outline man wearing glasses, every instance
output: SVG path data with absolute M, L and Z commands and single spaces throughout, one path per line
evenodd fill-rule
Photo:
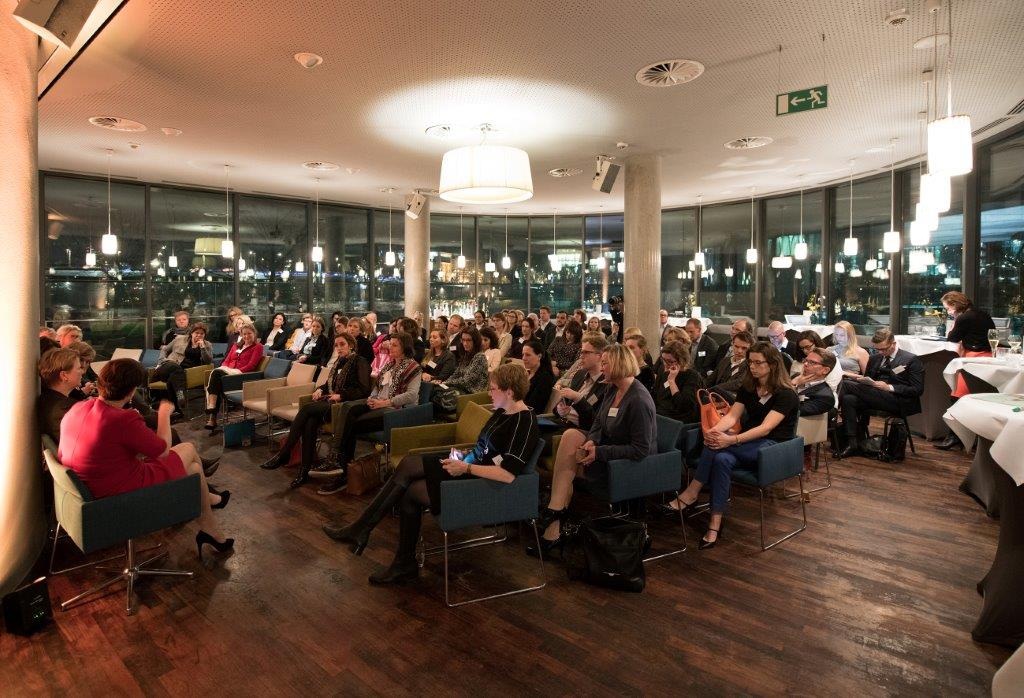
M 803 363 L 803 373 L 792 382 L 800 400 L 799 412 L 801 416 L 812 416 L 824 414 L 837 407 L 837 397 L 827 382 L 827 378 L 836 365 L 836 358 L 834 354 L 823 349 L 813 348 L 808 351 Z
M 560 400 L 554 405 L 557 419 L 553 420 L 561 427 L 577 427 L 587 430 L 592 425 L 595 411 L 600 404 L 607 386 L 600 368 L 601 355 L 608 343 L 603 336 L 596 333 L 583 340 L 579 354 L 580 369 L 574 375 L 568 387 L 559 387 L 556 383 L 555 390 L 559 392 Z
M 801 361 L 803 358 L 803 353 L 795 343 L 788 340 L 784 325 L 778 321 L 773 321 L 768 325 L 767 332 L 769 340 L 784 356 L 788 356 L 790 360 L 787 364 L 787 369 L 791 367 L 792 361 Z
M 864 451 L 863 445 L 858 441 L 866 438 L 870 411 L 881 411 L 889 414 L 909 416 L 921 412 L 920 398 L 924 390 L 924 369 L 919 357 L 898 347 L 892 331 L 887 327 L 876 331 L 871 340 L 876 352 L 869 358 L 864 376 L 845 375 L 840 392 L 840 407 L 847 444 L 838 454 L 841 459 Z

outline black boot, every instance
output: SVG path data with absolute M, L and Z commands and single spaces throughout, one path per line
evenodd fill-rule
M 935 447 L 941 450 L 963 449 L 963 445 L 961 441 L 954 432 L 950 432 L 946 439 L 940 443 L 935 445 Z
M 403 506 L 401 513 L 398 550 L 392 563 L 387 569 L 370 575 L 369 582 L 374 585 L 381 585 L 400 584 L 417 579 L 419 574 L 419 568 L 416 558 L 416 549 L 418 544 L 422 519 L 421 507 L 414 503 L 408 503 Z
M 299 473 L 292 481 L 289 485 L 290 489 L 295 489 L 310 481 L 309 474 L 310 466 L 305 464 L 301 464 Z
M 330 523 L 323 525 L 323 532 L 334 540 L 354 544 L 354 553 L 360 556 L 367 544 L 370 534 L 377 524 L 389 513 L 402 497 L 406 490 L 406 486 L 396 482 L 396 477 L 388 479 L 374 499 L 354 522 L 346 526 Z

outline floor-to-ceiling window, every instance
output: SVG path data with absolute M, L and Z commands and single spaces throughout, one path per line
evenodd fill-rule
M 453 314 L 470 315 L 477 309 L 475 274 L 475 259 L 476 243 L 473 217 L 447 214 L 431 214 L 430 221 L 429 273 L 430 279 L 430 310 L 432 317 L 441 314 L 448 316 Z M 525 257 L 510 250 L 508 255 L 512 263 L 509 270 L 505 270 L 499 262 L 497 266 L 504 273 L 525 270 Z M 460 267 L 460 257 L 464 260 Z
M 765 278 L 762 318 L 764 322 L 785 320 L 785 315 L 802 315 L 807 308 L 812 296 L 822 296 L 822 191 L 815 191 L 769 199 L 765 203 L 765 244 L 763 266 Z
M 542 305 L 548 305 L 554 313 L 559 310 L 569 311 L 580 306 L 582 291 L 582 252 L 583 216 L 556 216 L 533 217 L 531 232 L 531 290 L 530 301 L 533 312 Z
M 661 219 L 662 258 L 661 299 L 661 306 L 673 314 L 691 315 L 694 305 L 698 305 L 695 290 L 695 276 L 699 276 L 702 270 L 698 270 L 695 265 L 691 268 L 696 250 L 697 224 L 696 208 L 663 212 Z M 714 273 L 722 274 L 721 268 Z M 702 248 L 707 249 L 702 239 Z
M 313 281 L 313 311 L 329 316 L 332 312 L 339 310 L 346 314 L 364 314 L 369 311 L 368 302 L 370 284 L 368 254 L 368 218 L 366 209 L 320 204 L 319 212 L 320 224 L 319 230 L 320 244 L 323 248 L 323 261 L 317 268 Z
M 45 180 L 45 240 L 42 258 L 46 264 L 43 297 L 44 314 L 51 327 L 71 322 L 82 328 L 86 339 L 104 355 L 117 347 L 142 348 L 145 342 L 146 305 L 145 300 L 145 190 L 143 186 L 118 183 L 111 184 L 108 217 L 108 190 L 106 181 L 47 176 Z M 117 251 L 106 255 L 101 249 L 101 236 L 108 232 L 108 219 L 110 232 L 117 236 Z
M 623 282 L 625 263 L 623 259 L 624 239 L 623 214 L 601 214 L 586 217 L 585 253 L 585 281 L 583 307 L 589 312 L 601 312 L 610 297 L 623 294 Z
M 1014 332 L 1020 335 L 1020 325 L 1024 318 L 1024 133 L 1019 132 L 1013 136 L 982 148 L 978 160 L 978 172 L 980 211 L 980 244 L 978 293 L 975 302 L 997 318 L 1013 317 Z
M 887 256 L 882 253 L 883 235 L 890 227 L 890 177 L 886 176 L 854 182 L 852 203 L 850 183 L 845 183 L 832 190 L 833 201 L 832 252 L 832 290 L 826 296 L 836 320 L 847 320 L 855 326 L 859 334 L 871 335 L 878 327 L 889 325 L 891 319 L 889 298 L 890 288 L 888 263 L 877 275 L 879 254 L 887 261 Z
M 506 251 L 506 220 L 504 216 L 478 216 L 479 239 L 477 272 L 478 284 L 478 306 L 489 313 L 505 308 L 525 308 L 527 304 L 527 288 L 530 266 L 527 261 L 530 253 L 529 244 L 528 219 L 524 217 L 508 217 L 507 255 L 510 263 L 508 269 L 502 264 Z M 534 256 L 532 263 L 535 269 L 537 260 Z M 467 268 L 471 267 L 472 261 L 467 259 Z M 466 217 L 466 227 L 471 219 Z
M 755 264 L 746 262 L 746 251 L 751 245 L 751 230 L 752 224 L 751 205 L 748 201 L 732 204 L 702 207 L 702 246 L 705 251 L 706 271 L 700 282 L 699 304 L 702 308 L 702 314 L 727 324 L 737 317 L 755 317 L 755 285 L 756 281 Z
M 374 211 L 374 236 L 373 273 L 375 280 L 375 300 L 373 308 L 381 321 L 390 320 L 403 315 L 405 310 L 403 269 L 405 261 L 404 242 L 404 212 L 401 207 L 393 208 Z
M 243 196 L 238 201 L 239 219 L 238 265 L 239 287 L 239 307 L 256 322 L 261 333 L 265 331 L 274 312 L 286 312 L 290 325 L 295 322 L 298 314 L 307 310 L 308 286 L 309 274 L 320 274 L 323 265 L 310 263 L 312 242 L 307 241 L 306 228 L 306 207 L 305 203 Z

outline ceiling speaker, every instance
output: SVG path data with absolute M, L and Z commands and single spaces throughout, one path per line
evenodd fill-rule
M 411 220 L 417 220 L 427 200 L 425 196 L 419 192 L 415 192 L 408 198 L 405 213 Z
M 599 159 L 597 163 L 597 170 L 592 181 L 592 188 L 597 191 L 607 193 L 611 192 L 617 177 L 622 167 L 621 165 L 615 164 L 606 159 Z
M 47 41 L 70 48 L 93 11 L 99 0 L 20 0 L 15 9 L 13 15 L 18 22 Z

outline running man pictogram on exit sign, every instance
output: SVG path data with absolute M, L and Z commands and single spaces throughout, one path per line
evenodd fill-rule
M 776 116 L 794 113 L 827 108 L 828 104 L 828 86 L 824 85 L 777 95 L 776 106 Z

